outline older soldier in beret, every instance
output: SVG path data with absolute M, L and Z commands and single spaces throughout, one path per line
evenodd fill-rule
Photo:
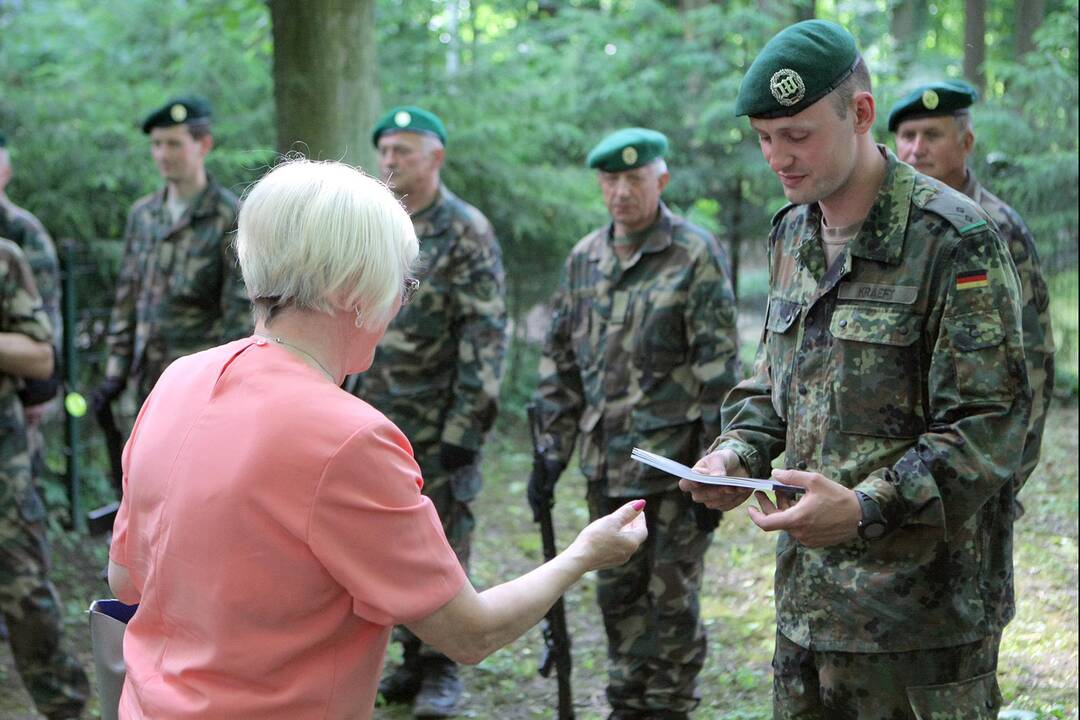
M 106 377 L 93 392 L 92 403 L 95 413 L 120 395 L 129 382 L 133 382 L 140 407 L 165 367 L 178 357 L 245 335 L 251 328 L 250 308 L 230 238 L 235 229 L 238 203 L 236 196 L 217 182 L 205 169 L 205 160 L 213 145 L 210 104 L 204 99 L 192 96 L 175 98 L 149 114 L 142 123 L 142 131 L 149 136 L 151 155 L 166 186 L 134 203 L 126 225 L 124 254 L 107 335 Z
M 607 136 L 588 154 L 588 166 L 596 170 L 611 222 L 578 241 L 566 262 L 540 366 L 536 402 L 541 414 L 544 459 L 529 478 L 529 501 L 535 513 L 552 500 L 553 485 L 569 461 L 577 440 L 591 518 L 599 517 L 632 497 L 646 497 L 650 535 L 645 547 L 625 567 L 600 572 L 597 592 L 608 638 L 610 719 L 684 719 L 699 701 L 694 685 L 706 656 L 706 639 L 698 604 L 704 557 L 720 514 L 692 503 L 675 485 L 671 477 L 631 460 L 631 448 L 639 446 L 691 464 L 719 431 L 721 400 L 740 377 L 737 349 L 736 312 L 727 256 L 713 235 L 670 211 L 660 199 L 670 177 L 664 158 L 668 145 L 665 135 L 645 128 L 626 128 Z
M 1043 432 L 1054 383 L 1054 343 L 1049 310 L 1049 294 L 1031 232 L 1016 211 L 982 186 L 966 163 L 975 143 L 970 108 L 977 99 L 976 89 L 962 80 L 946 80 L 916 87 L 895 105 L 888 118 L 888 129 L 896 135 L 896 147 L 899 158 L 925 173 L 962 192 L 981 206 L 994 221 L 1007 244 L 1021 280 L 1023 341 L 1028 374 L 1033 393 L 1033 402 L 1020 468 L 1014 481 L 1018 493 L 1038 464 Z
M 0 131 L 0 237 L 10 239 L 22 249 L 31 268 L 37 288 L 53 329 L 54 351 L 59 355 L 62 324 L 60 313 L 60 275 L 58 258 L 53 240 L 39 219 L 30 212 L 14 203 L 7 194 L 7 187 L 14 173 L 6 136 Z M 58 386 L 55 370 L 53 376 L 43 380 L 24 377 L 19 395 L 22 403 L 35 474 L 39 474 L 43 468 L 43 438 L 40 425 Z
M 379 345 L 372 369 L 358 378 L 354 392 L 380 409 L 403 430 L 409 439 L 425 479 L 423 493 L 433 501 L 448 539 L 467 572 L 475 522 L 469 505 L 481 490 L 480 457 L 485 437 L 495 419 L 506 342 L 505 282 L 500 248 L 491 224 L 479 210 L 460 199 L 440 181 L 448 134 L 439 116 L 417 106 L 403 106 L 391 109 L 377 122 L 372 135 L 383 176 L 410 214 L 421 247 L 414 275 L 421 283 L 412 301 L 402 309 Z M 402 626 L 395 635 L 404 647 L 404 662 L 381 681 L 380 691 L 389 702 L 412 702 L 417 717 L 447 717 L 458 714 L 462 687 L 456 664 Z
M 60 598 L 49 578 L 45 510 L 32 481 L 30 452 L 23 410 L 18 392 L 25 378 L 47 379 L 53 371 L 54 363 L 50 322 L 37 291 L 26 256 L 12 241 L 0 239 L 0 608 L 7 626 L 12 655 L 24 684 L 39 711 L 51 720 L 79 718 L 89 690 L 85 673 L 62 643 L 62 619 Z
M 783 466 L 770 472 L 774 479 L 806 489 L 799 497 L 759 495 L 749 517 L 764 531 L 778 532 L 775 589 L 778 628 L 774 658 L 774 715 L 778 718 L 996 718 L 1001 699 L 995 673 L 1001 632 L 1014 613 L 1012 573 L 1013 477 L 1018 470 L 1031 400 L 1022 347 L 1020 284 L 1006 245 L 985 212 L 971 200 L 900 161 L 870 136 L 876 113 L 868 71 L 849 32 L 833 23 L 814 19 L 791 26 L 769 41 L 743 78 L 736 102 L 737 115 L 748 115 L 763 154 L 791 203 L 775 216 L 769 242 L 770 290 L 764 333 L 754 375 L 736 387 L 723 404 L 724 430 L 697 467 L 704 472 L 765 477 L 781 454 Z M 730 510 L 748 499 L 749 491 L 685 482 L 679 484 L 706 506 Z

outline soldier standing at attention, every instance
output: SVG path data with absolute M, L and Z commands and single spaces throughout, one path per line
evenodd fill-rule
M 588 154 L 587 164 L 598 171 L 600 187 L 613 222 L 580 239 L 566 261 L 541 362 L 535 402 L 541 413 L 546 467 L 535 467 L 529 483 L 529 501 L 535 513 L 551 498 L 552 486 L 569 461 L 577 438 L 591 518 L 600 517 L 632 497 L 645 497 L 649 536 L 643 548 L 624 566 L 599 572 L 597 595 L 608 638 L 610 720 L 686 719 L 699 702 L 694 686 L 706 656 L 706 639 L 698 604 L 704 557 L 720 514 L 695 505 L 675 485 L 673 478 L 630 459 L 634 445 L 692 464 L 720 428 L 720 406 L 725 395 L 739 379 L 735 303 L 726 255 L 712 234 L 672 213 L 659 199 L 670 178 L 664 157 L 669 142 L 659 131 L 629 127 L 607 136 Z
M 216 182 L 205 170 L 205 159 L 213 145 L 209 102 L 197 97 L 180 97 L 169 102 L 146 117 L 141 128 L 150 138 L 151 154 L 166 187 L 135 202 L 129 215 L 125 232 L 124 255 L 107 335 L 106 377 L 93 392 L 92 403 L 95 412 L 119 396 L 129 381 L 133 382 L 140 407 L 165 367 L 178 357 L 244 336 L 251 331 L 250 305 L 243 286 L 231 237 L 235 228 L 238 202 L 236 196 Z
M 59 596 L 47 576 L 48 560 L 45 534 L 45 510 L 32 481 L 31 462 L 23 409 L 18 393 L 23 378 L 45 379 L 52 375 L 54 364 L 50 323 L 38 294 L 25 256 L 15 243 L 0 238 L 0 446 L 0 606 L 17 669 L 38 710 L 51 720 L 78 718 L 88 693 L 88 681 L 80 665 L 62 646 L 62 621 Z
M 778 629 L 773 660 L 775 718 L 996 718 L 1001 696 L 995 675 L 1001 632 L 1014 613 L 1012 570 L 1013 477 L 1019 465 L 1031 398 L 1022 354 L 1020 283 L 1006 246 L 987 215 L 972 200 L 904 164 L 870 136 L 876 113 L 869 73 L 851 34 L 835 23 L 813 20 L 791 25 L 768 42 L 743 78 L 736 102 L 737 115 L 748 115 L 765 158 L 791 203 L 775 216 L 769 243 L 770 289 L 765 329 L 753 376 L 735 387 L 723 405 L 724 430 L 697 467 L 706 472 L 766 477 L 781 452 L 785 469 L 772 470 L 772 478 L 806 489 L 798 500 L 779 492 L 775 504 L 762 492 L 748 514 L 763 531 L 778 531 L 775 590 Z M 749 491 L 682 481 L 680 485 L 706 506 L 728 510 L 748 499 Z
M 1022 297 L 1022 328 L 1026 366 L 1033 395 L 1031 412 L 1020 468 L 1015 480 L 1017 494 L 1038 464 L 1043 433 L 1054 384 L 1054 344 L 1049 307 L 1049 293 L 1032 235 L 1018 213 L 981 185 L 966 163 L 975 143 L 970 107 L 977 99 L 976 89 L 961 80 L 947 80 L 917 87 L 898 102 L 889 114 L 888 129 L 896 134 L 896 147 L 899 158 L 922 172 L 962 192 L 981 206 L 996 224 L 1000 235 L 1006 242 L 1020 278 Z
M 60 313 L 60 274 L 58 258 L 53 241 L 41 222 L 31 213 L 15 204 L 5 192 L 13 174 L 13 167 L 5 135 L 0 131 L 0 237 L 14 241 L 24 253 L 29 264 L 46 313 L 52 325 L 56 358 L 60 357 L 60 337 L 62 330 L 62 321 Z M 41 423 L 57 386 L 55 374 L 46 380 L 24 378 L 19 396 L 23 404 L 24 416 L 35 477 L 43 468 L 43 437 L 41 431 Z
M 491 225 L 483 214 L 448 190 L 440 178 L 447 138 L 444 124 L 435 114 L 415 106 L 391 108 L 372 130 L 381 173 L 411 217 L 421 248 L 414 275 L 421 282 L 410 303 L 403 307 L 378 346 L 372 368 L 360 377 L 354 392 L 388 416 L 407 436 L 424 477 L 423 493 L 431 499 L 442 522 L 446 536 L 467 572 L 475 522 L 469 506 L 481 489 L 480 456 L 485 436 L 495 420 L 506 342 L 505 282 L 500 248 Z M 404 663 L 383 678 L 379 689 L 388 702 L 412 702 L 416 717 L 449 717 L 458 713 L 462 686 L 456 663 L 424 643 L 402 626 L 394 636 L 403 643 Z

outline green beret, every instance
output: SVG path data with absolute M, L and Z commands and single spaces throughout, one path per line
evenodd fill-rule
M 947 80 L 919 86 L 912 90 L 893 106 L 888 118 L 888 130 L 894 133 L 904 120 L 928 117 L 954 115 L 972 105 L 978 98 L 978 91 L 964 80 Z
M 372 143 L 377 146 L 380 136 L 385 133 L 406 131 L 432 135 L 438 138 L 445 145 L 447 141 L 447 135 L 445 127 L 440 118 L 433 113 L 415 106 L 399 106 L 390 110 L 378 120 L 372 132 Z
M 208 121 L 211 116 L 211 105 L 206 99 L 196 96 L 182 96 L 171 100 L 147 115 L 142 124 L 142 131 L 148 135 L 153 128 L 168 127 L 198 121 Z
M 772 38 L 757 56 L 741 82 L 735 106 L 735 115 L 768 118 L 792 116 L 805 110 L 832 91 L 851 75 L 859 58 L 854 38 L 846 29 L 833 22 L 814 19 L 791 25 Z
M 621 172 L 643 166 L 664 155 L 668 148 L 668 141 L 665 135 L 657 131 L 636 127 L 619 129 L 605 137 L 587 154 L 587 167 L 609 172 Z

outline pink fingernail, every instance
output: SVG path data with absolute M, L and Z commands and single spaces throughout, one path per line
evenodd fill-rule
M 640 499 L 633 502 L 632 506 L 635 511 L 640 511 L 645 507 L 646 503 L 645 499 Z

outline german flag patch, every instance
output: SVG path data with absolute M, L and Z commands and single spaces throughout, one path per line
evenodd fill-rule
M 956 290 L 964 290 L 989 286 L 988 277 L 985 269 L 979 270 L 967 271 L 956 274 Z

